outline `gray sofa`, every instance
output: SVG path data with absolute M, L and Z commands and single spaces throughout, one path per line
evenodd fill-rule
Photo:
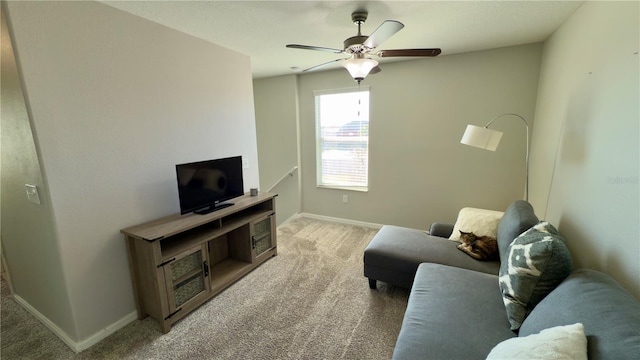
M 419 230 L 385 225 L 369 244 L 364 253 L 364 272 L 371 288 L 375 290 L 377 280 L 411 289 L 409 300 L 392 359 L 485 359 L 495 345 L 507 339 L 530 335 L 555 326 L 582 323 L 587 337 L 588 359 L 640 359 L 640 303 L 610 277 L 594 270 L 582 269 L 575 270 L 534 308 L 522 324 L 518 334 L 511 331 L 498 281 L 500 261 L 484 262 L 475 260 L 456 248 L 457 243 L 448 240 L 453 225 L 433 224 L 429 234 Z M 505 252 L 511 242 L 520 234 L 539 222 L 530 204 L 524 201 L 517 201 L 509 206 L 499 224 L 497 237 L 501 259 L 505 259 Z

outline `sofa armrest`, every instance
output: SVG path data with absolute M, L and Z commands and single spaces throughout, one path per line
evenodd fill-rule
M 448 238 L 450 237 L 452 233 L 454 228 L 454 224 L 437 223 L 433 223 L 430 228 L 429 234 L 433 236 Z

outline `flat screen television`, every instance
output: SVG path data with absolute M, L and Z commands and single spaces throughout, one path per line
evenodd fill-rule
M 181 215 L 192 212 L 203 214 L 218 210 L 233 205 L 228 200 L 244 195 L 244 190 L 242 166 L 242 156 L 181 164 L 176 165 L 176 171 Z

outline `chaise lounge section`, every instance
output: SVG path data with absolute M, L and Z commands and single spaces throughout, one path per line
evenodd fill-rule
M 382 281 L 404 288 L 411 288 L 419 264 L 426 262 L 451 266 L 491 274 L 497 275 L 500 268 L 500 261 L 478 261 L 470 257 L 456 248 L 458 243 L 448 239 L 455 226 L 448 224 L 435 223 L 431 226 L 429 234 L 420 230 L 388 225 L 383 226 L 366 248 L 364 254 L 364 275 L 369 279 L 370 287 L 375 290 L 376 280 Z M 538 223 L 538 219 L 529 203 L 525 201 L 515 201 L 506 211 L 500 222 L 497 239 L 506 248 L 520 234 Z

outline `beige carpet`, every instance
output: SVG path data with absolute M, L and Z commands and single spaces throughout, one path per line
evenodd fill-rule
M 364 248 L 377 231 L 373 229 L 300 218 L 278 228 L 278 255 L 257 268 L 251 273 L 174 325 L 168 334 L 162 334 L 156 321 L 150 318 L 132 323 L 101 342 L 79 354 L 75 354 L 61 341 L 33 318 L 10 298 L 4 295 L 7 289 L 3 281 L 2 311 L 1 354 L 2 360 L 17 359 L 390 359 L 407 303 L 408 291 L 379 283 L 379 290 L 369 290 L 367 280 L 363 275 L 362 257 Z

